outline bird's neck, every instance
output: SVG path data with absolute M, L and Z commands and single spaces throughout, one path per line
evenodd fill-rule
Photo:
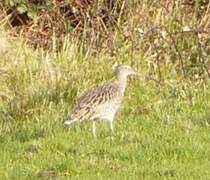
M 127 76 L 126 75 L 118 74 L 117 77 L 117 81 L 119 88 L 120 91 L 123 96 L 124 94 L 127 83 Z

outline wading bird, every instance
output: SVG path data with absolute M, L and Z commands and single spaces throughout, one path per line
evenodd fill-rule
M 112 132 L 114 132 L 114 126 L 113 121 L 116 114 L 123 99 L 123 98 L 127 83 L 127 77 L 129 76 L 136 75 L 140 75 L 132 69 L 129 65 L 120 65 L 117 69 L 116 78 L 112 81 L 111 82 L 104 85 L 98 86 L 98 87 L 87 92 L 82 96 L 78 99 L 77 103 L 71 114 L 65 119 L 64 124 L 67 125 L 71 125 L 74 123 L 88 120 L 93 122 L 92 131 L 94 136 L 96 136 L 96 121 L 101 120 L 105 120 L 109 122 Z

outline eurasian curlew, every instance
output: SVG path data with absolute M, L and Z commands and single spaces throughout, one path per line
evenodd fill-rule
M 96 88 L 89 91 L 79 98 L 75 107 L 70 115 L 65 119 L 64 124 L 66 125 L 70 125 L 76 122 L 80 122 L 82 121 L 89 120 L 93 122 L 92 131 L 93 131 L 93 135 L 96 136 L 96 126 L 95 122 L 99 120 L 105 120 L 109 121 L 112 132 L 114 132 L 114 128 L 113 121 L 116 114 L 123 99 L 123 98 L 127 83 L 127 77 L 133 75 L 138 75 L 138 73 L 133 70 L 129 65 L 122 65 L 117 68 L 116 78 L 112 81 L 111 82 L 104 85 L 99 86 Z

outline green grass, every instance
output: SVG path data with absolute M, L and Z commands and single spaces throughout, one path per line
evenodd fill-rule
M 130 64 L 131 58 L 128 53 L 123 54 L 123 48 L 113 57 L 104 52 L 94 56 L 89 55 L 85 57 L 79 50 L 75 43 L 68 43 L 65 49 L 58 53 L 30 49 L 22 42 L 11 41 L 7 38 L 4 43 L 5 47 L 1 46 L 0 77 L 0 91 L 7 96 L 0 98 L 0 179 L 45 179 L 49 178 L 66 179 L 194 179 L 210 179 L 210 135 L 209 131 L 210 117 L 210 93 L 208 85 L 203 89 L 201 85 L 195 84 L 199 81 L 180 78 L 180 74 L 166 71 L 166 85 L 157 86 L 154 82 L 136 78 L 130 80 L 123 105 L 115 122 L 115 133 L 112 134 L 106 122 L 98 122 L 97 127 L 97 138 L 93 138 L 91 131 L 91 124 L 87 121 L 70 128 L 65 128 L 62 123 L 63 119 L 71 110 L 77 96 L 89 87 L 111 78 L 113 74 L 112 65 L 117 61 L 122 61 Z M 147 59 L 138 51 L 134 55 L 136 59 L 134 69 L 148 73 Z M 37 146 L 37 151 L 31 153 L 27 151 L 31 144 Z M 1 41 L 6 35 L 1 33 Z

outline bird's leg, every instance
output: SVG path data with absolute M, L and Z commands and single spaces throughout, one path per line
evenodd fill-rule
M 92 132 L 94 137 L 96 137 L 96 123 L 97 122 L 93 121 L 92 126 Z
M 113 121 L 110 121 L 110 128 L 112 132 L 113 134 L 114 132 L 114 126 Z

